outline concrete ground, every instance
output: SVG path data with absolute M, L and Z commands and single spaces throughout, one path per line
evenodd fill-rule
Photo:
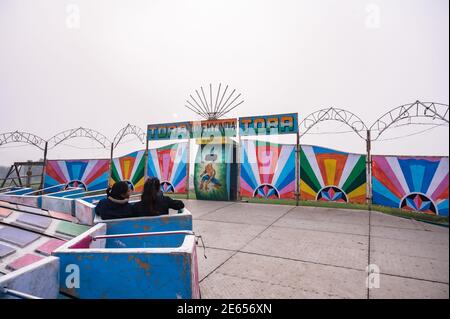
M 449 298 L 449 232 L 447 228 L 395 217 L 376 212 L 339 209 L 202 201 L 186 201 L 188 209 L 192 212 L 194 219 L 194 231 L 205 240 L 207 260 L 203 258 L 203 249 L 198 247 L 200 284 L 203 298 L 359 298 Z M 379 269 L 379 288 L 368 289 L 366 285 L 368 264 L 375 264 Z

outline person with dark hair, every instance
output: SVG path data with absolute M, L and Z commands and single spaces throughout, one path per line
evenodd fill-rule
M 141 201 L 133 205 L 133 210 L 135 215 L 142 216 L 148 216 L 169 215 L 169 209 L 178 210 L 178 211 L 182 210 L 185 206 L 183 202 L 178 200 L 174 200 L 169 197 L 163 195 L 161 191 L 161 187 L 159 179 L 155 177 L 150 177 L 144 184 L 144 189 L 142 194 Z
M 131 189 L 129 187 L 127 182 L 123 181 L 120 181 L 115 183 L 112 187 L 110 187 L 106 190 L 107 198 L 100 200 L 95 209 L 95 213 L 103 219 L 105 220 L 110 219 L 116 219 L 121 218 L 134 217 L 132 209 L 131 204 L 128 203 L 131 193 Z

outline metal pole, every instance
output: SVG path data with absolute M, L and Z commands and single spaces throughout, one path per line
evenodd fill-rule
M 188 136 L 187 157 L 187 188 L 187 198 L 189 201 L 190 197 L 190 169 L 191 155 L 190 151 L 191 147 L 191 140 Z
M 29 294 L 14 290 L 9 289 L 5 287 L 0 287 L 0 294 L 8 295 L 19 298 L 24 299 L 43 299 Z
M 111 177 L 112 179 L 113 160 L 114 146 L 114 142 L 111 143 L 110 156 L 110 162 L 109 171 L 108 182 L 108 186 L 112 186 L 112 182 Z
M 300 134 L 301 133 L 297 132 L 296 143 L 296 160 L 295 158 L 296 166 L 296 206 L 299 206 L 300 196 Z
M 372 168 L 371 147 L 371 133 L 370 128 L 368 131 L 367 129 L 366 146 L 366 176 L 366 201 L 369 206 L 373 205 L 372 204 L 372 172 L 371 174 Z
M 182 230 L 178 231 L 167 231 L 157 232 L 135 233 L 122 234 L 110 235 L 102 235 L 96 236 L 91 239 L 94 241 L 104 239 L 117 238 L 138 237 L 162 236 L 171 235 L 194 235 L 196 234 L 192 231 L 185 230 Z
M 241 190 L 241 160 L 242 156 L 241 151 L 242 141 L 240 133 L 239 132 L 238 139 L 238 143 L 236 151 L 237 153 L 237 163 L 238 167 L 237 178 L 237 199 L 238 201 L 242 201 Z
M 144 173 L 144 181 L 148 176 L 148 153 L 149 143 L 148 134 L 148 130 L 147 128 L 146 141 L 146 147 L 144 155 L 145 162 Z
M 41 180 L 40 184 L 39 189 L 43 189 L 44 182 L 44 178 L 46 169 L 47 161 L 48 143 L 49 142 L 45 142 L 44 152 L 43 167 L 42 171 Z

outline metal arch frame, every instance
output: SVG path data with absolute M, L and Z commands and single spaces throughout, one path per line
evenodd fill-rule
M 396 126 L 393 126 L 394 124 L 404 120 L 416 118 L 430 118 L 434 120 L 438 120 L 448 124 L 449 122 L 449 105 L 433 102 L 422 102 L 418 100 L 416 102 L 409 104 L 402 105 L 391 110 L 384 114 L 375 121 L 369 129 L 371 131 L 376 131 L 377 133 L 375 137 L 370 140 L 375 141 L 389 128 L 413 124 L 411 123 L 400 124 Z M 420 124 L 419 122 L 414 124 Z
M 356 134 L 364 140 L 366 140 L 366 136 L 368 128 L 362 119 L 355 114 L 346 110 L 338 108 L 331 107 L 327 109 L 322 109 L 312 113 L 307 116 L 299 125 L 299 137 L 303 136 L 313 127 L 317 124 L 321 122 L 328 121 L 336 121 L 344 123 L 350 127 Z M 304 127 L 304 130 L 301 128 Z
M 145 144 L 146 137 L 146 133 L 139 127 L 134 125 L 128 124 L 118 132 L 113 139 L 112 146 L 114 150 L 120 143 L 125 136 L 130 135 L 135 135 L 139 140 L 142 144 Z
M 343 123 L 350 127 L 358 136 L 366 142 L 367 151 L 366 162 L 366 175 L 371 164 L 370 159 L 370 131 L 362 119 L 352 112 L 339 108 L 329 107 L 331 108 L 319 110 L 308 115 L 299 125 L 299 131 L 297 135 L 297 152 L 300 153 L 300 138 L 316 125 L 321 122 L 328 121 L 335 121 Z M 370 182 L 366 183 L 366 193 L 370 194 L 371 191 Z M 300 189 L 297 185 L 297 207 L 300 199 Z M 297 177 L 299 182 L 301 180 L 300 171 L 300 167 L 298 167 Z M 371 205 L 371 196 L 367 195 L 366 202 Z M 367 174 L 365 178 L 370 178 Z M 301 130 L 303 126 L 304 130 Z
M 0 134 L 0 146 L 11 143 L 26 143 L 34 146 L 38 148 L 43 151 L 45 150 L 46 146 L 46 141 L 40 137 L 34 134 L 26 132 L 19 131 L 15 131 L 13 132 L 9 132 Z
M 106 149 L 109 147 L 110 142 L 108 138 L 99 132 L 92 129 L 80 127 L 77 128 L 66 130 L 56 134 L 48 140 L 49 145 L 49 149 L 53 149 L 58 145 L 67 140 L 80 137 L 86 137 L 95 141 Z

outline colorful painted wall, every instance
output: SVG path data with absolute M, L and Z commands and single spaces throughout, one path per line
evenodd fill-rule
M 278 199 L 295 199 L 296 177 L 296 168 L 295 145 L 284 145 L 258 141 L 244 140 L 241 145 L 241 151 L 242 161 L 240 179 L 240 191 L 242 197 L 252 197 Z
M 366 199 L 366 155 L 352 154 L 316 146 L 312 146 L 302 145 L 300 155 L 300 196 L 302 200 L 312 200 L 341 202 L 364 203 Z
M 161 182 L 163 192 L 172 193 L 187 193 L 187 177 L 188 147 L 188 143 L 176 143 L 165 147 L 149 150 L 148 165 L 148 176 L 153 177 L 158 177 Z
M 375 204 L 406 209 L 404 210 L 420 211 L 424 213 L 448 216 L 449 206 L 449 157 L 420 157 L 398 156 L 372 156 L 372 173 L 373 203 Z
M 227 201 L 235 200 L 237 196 L 237 169 L 236 156 L 237 146 L 235 142 L 230 139 L 225 139 L 224 143 L 210 144 L 203 144 L 203 141 L 199 141 L 200 143 L 196 157 L 194 169 L 194 186 L 196 198 L 202 200 Z
M 375 155 L 372 162 L 372 180 L 373 204 L 432 214 L 448 216 L 449 192 L 449 157 L 379 156 Z M 316 146 L 302 145 L 300 149 L 300 200 L 311 200 L 360 203 L 366 202 L 366 155 L 353 154 Z M 242 197 L 295 199 L 296 183 L 296 158 L 295 145 L 277 144 L 259 141 L 243 140 L 241 146 L 240 192 Z M 110 161 L 105 158 L 95 160 L 48 160 L 44 177 L 44 188 L 62 184 L 66 187 L 81 187 L 89 191 L 105 189 L 108 185 L 108 177 L 110 173 Z M 148 167 L 148 176 L 157 176 L 161 181 L 163 191 L 169 193 L 187 193 L 188 143 L 176 143 L 168 146 L 149 150 Z M 121 180 L 127 180 L 137 192 L 142 191 L 145 178 L 145 151 L 141 150 L 113 159 L 111 167 L 111 183 Z M 204 165 L 196 165 L 195 170 L 194 183 L 196 190 L 201 191 L 202 173 L 208 169 L 201 160 Z M 222 185 L 228 184 L 232 178 L 224 166 Z M 216 167 L 216 178 L 221 176 L 221 168 Z M 219 192 L 218 188 L 211 187 L 208 192 Z M 224 192 L 221 200 L 227 200 Z M 216 198 L 217 194 L 207 197 Z
M 139 192 L 143 190 L 145 170 L 145 150 L 141 150 L 126 155 L 121 157 L 115 158 L 113 159 L 111 167 L 111 175 L 110 184 L 123 180 L 128 182 L 131 186 L 134 191 Z
M 45 170 L 44 181 L 44 186 L 45 188 L 61 184 L 64 184 L 68 187 L 82 187 L 89 191 L 104 189 L 108 187 L 108 181 L 110 162 L 108 159 L 100 159 L 96 160 L 48 160 Z

